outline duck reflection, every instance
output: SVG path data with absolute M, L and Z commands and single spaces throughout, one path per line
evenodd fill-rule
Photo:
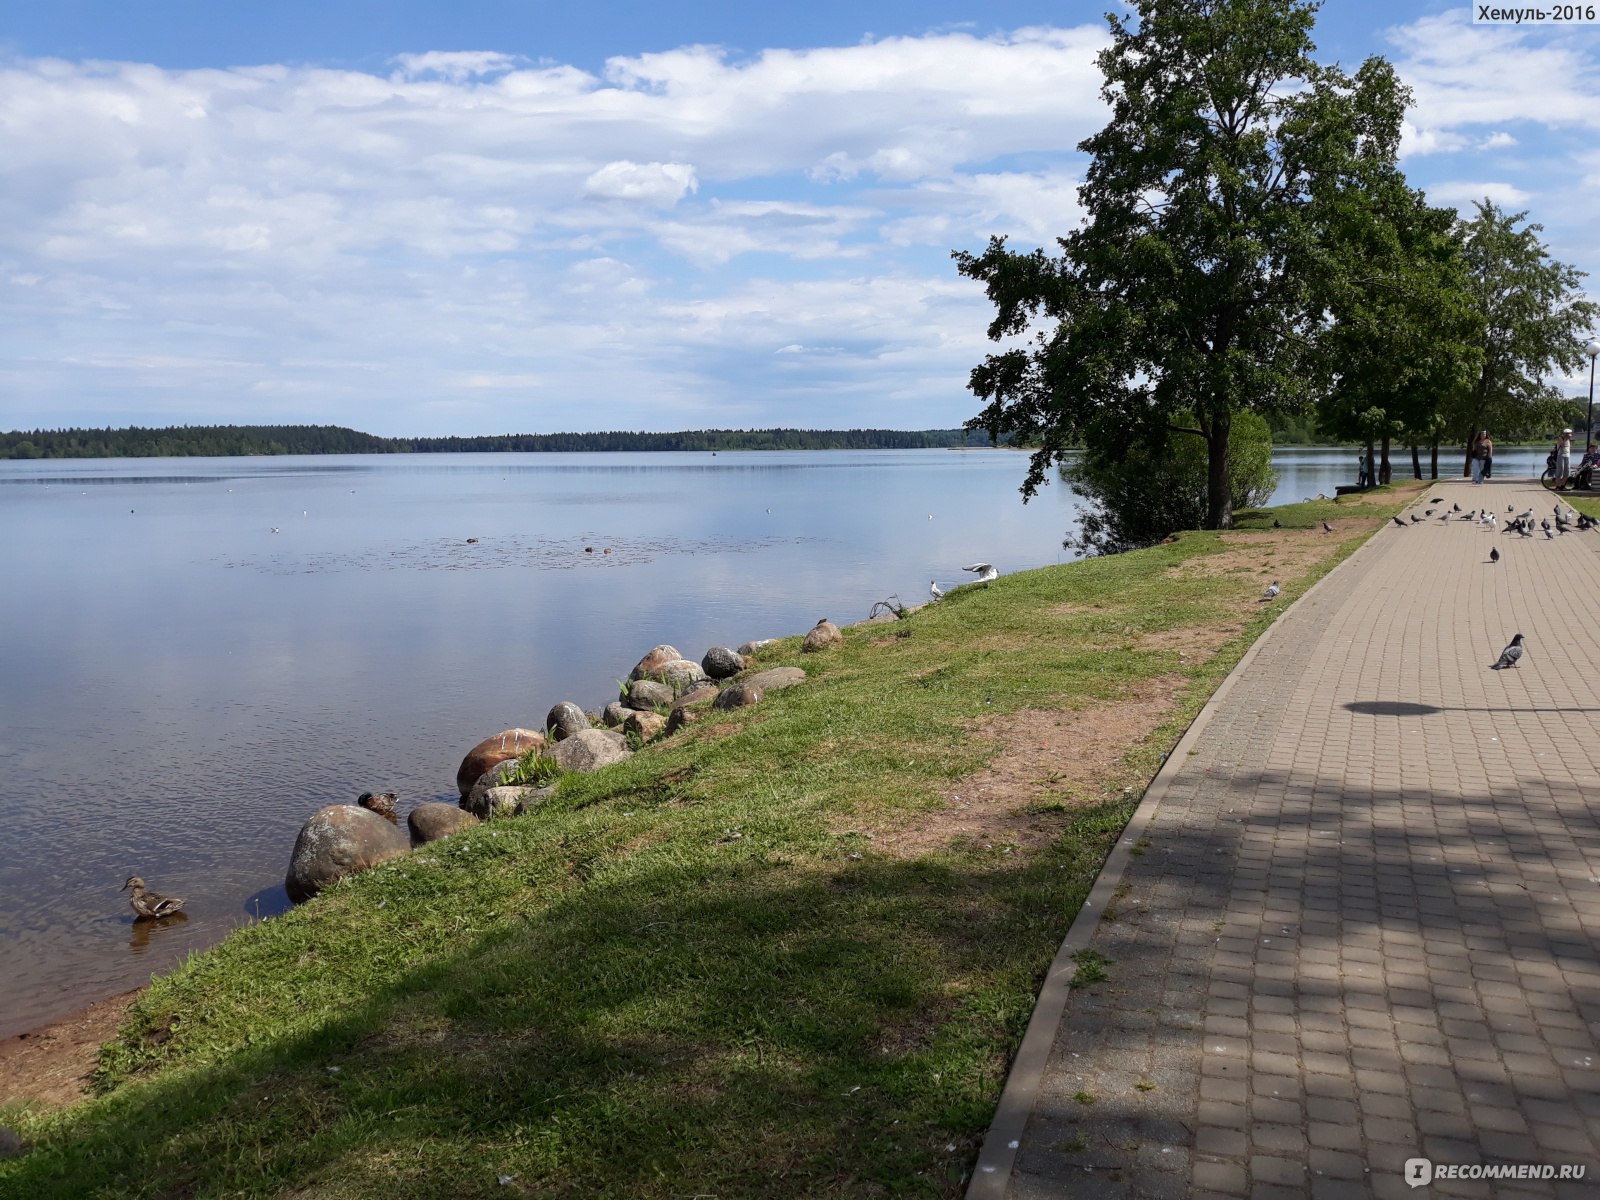
M 149 945 L 153 937 L 160 936 L 161 931 L 180 926 L 189 920 L 189 914 L 180 911 L 155 919 L 137 919 L 130 922 L 130 935 L 129 946 L 132 951 L 139 952 L 145 950 Z

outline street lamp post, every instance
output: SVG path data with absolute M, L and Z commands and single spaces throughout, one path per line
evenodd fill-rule
M 1594 442 L 1593 415 L 1595 375 L 1595 364 L 1597 356 L 1600 356 L 1600 338 L 1592 338 L 1584 348 L 1591 360 L 1591 377 L 1589 390 L 1588 413 L 1586 423 L 1586 441 Z

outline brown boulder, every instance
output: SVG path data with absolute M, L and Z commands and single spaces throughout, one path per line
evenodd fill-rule
M 429 802 L 418 806 L 408 814 L 408 825 L 412 845 L 417 846 L 443 838 L 461 829 L 479 824 L 477 817 L 463 810 L 460 806 L 436 802 Z
M 771 692 L 803 682 L 807 678 L 804 669 L 797 667 L 776 667 L 749 675 L 742 680 L 744 684 L 756 687 L 765 692 Z
M 725 710 L 757 704 L 762 698 L 763 694 L 759 687 L 753 686 L 747 681 L 740 681 L 731 684 L 718 695 L 712 707 L 719 710 Z
M 648 710 L 660 705 L 671 705 L 676 695 L 669 684 L 650 679 L 639 679 L 630 682 L 621 702 L 629 708 L 636 710 Z
M 672 709 L 666 720 L 664 730 L 665 734 L 670 735 L 685 727 L 698 723 L 703 719 L 706 710 L 701 707 L 684 707 L 680 706 Z
M 477 780 L 491 767 L 502 761 L 519 757 L 525 752 L 543 745 L 546 739 L 542 732 L 514 727 L 484 740 L 470 750 L 458 768 L 456 783 L 461 797 L 466 797 Z
M 409 838 L 394 825 L 374 812 L 352 805 L 333 805 L 321 809 L 305 822 L 296 840 L 285 882 L 289 898 L 296 903 L 309 899 L 342 878 L 368 869 L 390 858 L 406 853 L 410 848 Z
M 716 685 L 708 682 L 696 686 L 687 691 L 672 704 L 673 709 L 713 703 L 719 693 Z
M 663 644 L 655 647 L 641 659 L 628 677 L 635 680 L 648 677 L 666 663 L 681 660 L 682 656 L 673 646 Z
M 633 733 L 648 741 L 664 728 L 667 718 L 653 711 L 635 711 L 629 715 L 622 727 L 625 733 Z
M 821 619 L 804 637 L 801 648 L 805 652 L 817 652 L 843 643 L 843 636 L 838 627 L 826 619 Z

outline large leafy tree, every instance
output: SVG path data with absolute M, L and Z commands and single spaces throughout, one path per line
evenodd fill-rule
M 1565 397 L 1544 379 L 1555 370 L 1575 374 L 1588 362 L 1581 343 L 1600 315 L 1600 306 L 1583 298 L 1578 288 L 1585 273 L 1550 257 L 1547 247 L 1539 241 L 1540 224 L 1522 225 L 1527 213 L 1506 214 L 1488 200 L 1477 203 L 1477 215 L 1457 228 L 1477 320 L 1481 357 L 1476 376 L 1456 392 L 1445 409 L 1449 426 L 1468 451 L 1474 431 L 1488 428 L 1497 439 L 1510 441 L 1549 433 L 1565 419 Z
M 1452 234 L 1457 219 L 1453 210 L 1428 206 L 1422 194 L 1410 188 L 1391 164 L 1377 162 L 1320 197 L 1325 244 L 1338 269 L 1323 273 L 1326 312 L 1330 318 L 1318 338 L 1330 387 L 1318 406 L 1318 425 L 1325 434 L 1365 443 L 1369 457 L 1377 444 L 1381 451 L 1378 481 L 1390 482 L 1389 440 L 1402 436 L 1415 447 L 1419 442 L 1436 446 L 1444 428 L 1438 412 L 1445 399 L 1465 386 L 1479 367 L 1478 324 L 1458 243 Z
M 1230 430 L 1236 413 L 1302 409 L 1318 388 L 1313 333 L 1322 317 L 1316 278 L 1334 267 L 1319 238 L 1313 194 L 1349 172 L 1358 147 L 1392 158 L 1403 107 L 1391 73 L 1375 62 L 1353 80 L 1312 60 L 1315 5 L 1301 0 L 1134 0 L 1129 18 L 1108 16 L 1113 43 L 1098 57 L 1112 119 L 1079 147 L 1093 158 L 1080 194 L 1086 221 L 1059 241 L 1060 256 L 1014 253 L 997 237 L 980 256 L 957 252 L 960 272 L 985 284 L 998 312 L 988 331 L 995 340 L 1011 339 L 1044 322 L 1032 342 L 990 356 L 972 372 L 971 387 L 987 405 L 968 426 L 1038 444 L 1023 491 L 1029 496 L 1074 443 L 1107 434 L 1119 445 L 1164 445 L 1168 435 L 1201 438 L 1207 455 L 1206 527 L 1231 524 Z

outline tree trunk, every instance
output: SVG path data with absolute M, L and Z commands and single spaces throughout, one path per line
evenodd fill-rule
M 1423 480 L 1423 475 L 1420 460 L 1420 452 L 1418 443 L 1414 441 L 1410 444 L 1411 455 L 1414 475 L 1414 479 L 1419 480 Z
M 1206 529 L 1226 529 L 1232 527 L 1232 501 L 1229 465 L 1229 436 L 1232 418 L 1228 415 L 1219 415 L 1211 421 L 1207 435 L 1208 445 L 1208 484 Z
M 1386 433 L 1381 440 L 1381 459 L 1378 476 L 1378 483 L 1382 485 L 1388 485 L 1392 478 L 1392 468 L 1390 460 L 1390 436 Z
M 1433 480 L 1438 480 L 1439 439 L 1434 439 L 1431 444 L 1431 473 L 1430 478 Z

